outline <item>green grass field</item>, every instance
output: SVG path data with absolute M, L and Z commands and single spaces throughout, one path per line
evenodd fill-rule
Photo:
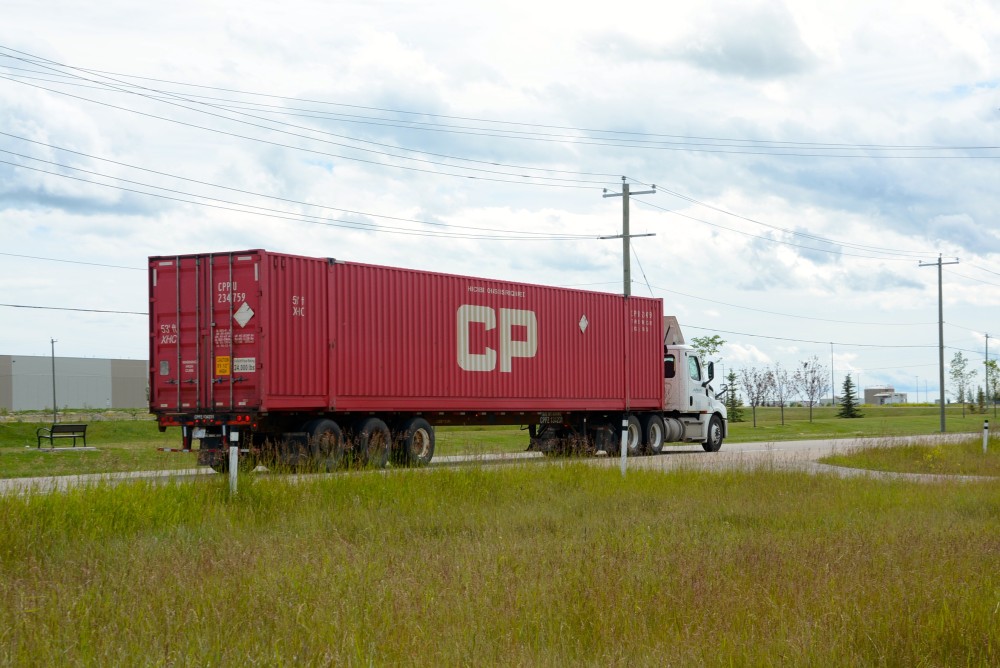
M 73 490 L 59 494 L 0 497 L 0 665 L 268 665 L 541 665 L 817 665 L 951 666 L 1000 664 L 1000 550 L 1000 486 L 996 483 L 917 484 L 760 470 L 748 473 L 633 471 L 623 480 L 616 469 L 566 462 L 558 466 L 513 466 L 362 473 L 301 480 L 285 476 L 249 477 L 232 499 L 220 477 L 164 486 L 143 483 Z
M 809 423 L 807 407 L 785 408 L 785 424 L 781 425 L 779 408 L 757 408 L 757 428 L 753 427 L 749 408 L 744 408 L 745 422 L 730 422 L 730 440 L 737 442 L 803 440 L 821 438 L 847 438 L 899 436 L 940 433 L 940 407 L 929 405 L 889 405 L 885 406 L 861 406 L 864 417 L 855 419 L 836 418 L 836 407 L 814 407 L 813 421 Z M 949 405 L 946 409 L 946 431 L 956 433 L 981 431 L 984 419 L 994 420 L 992 412 L 985 414 L 974 414 L 966 411 L 963 418 L 961 406 Z

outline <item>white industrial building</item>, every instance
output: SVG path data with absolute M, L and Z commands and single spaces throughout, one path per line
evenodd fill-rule
M 0 410 L 16 411 L 25 410 L 51 410 L 53 402 L 53 377 L 55 381 L 55 396 L 58 409 L 130 409 L 147 407 L 148 364 L 146 360 L 101 359 L 39 356 L 0 355 Z
M 864 388 L 864 403 L 871 405 L 882 405 L 907 403 L 908 397 L 906 393 L 900 393 L 895 391 L 893 387 L 889 386 L 873 386 Z

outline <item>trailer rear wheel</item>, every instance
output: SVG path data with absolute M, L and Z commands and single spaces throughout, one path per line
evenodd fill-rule
M 354 440 L 354 447 L 356 460 L 360 465 L 383 469 L 387 464 L 391 442 L 391 433 L 385 422 L 378 418 L 370 417 L 361 421 L 355 431 Z
M 216 473 L 229 473 L 229 449 L 223 445 L 223 439 L 219 437 L 209 437 L 201 440 L 198 455 L 198 465 L 209 465 Z M 242 473 L 252 472 L 256 467 L 256 463 L 250 453 L 239 453 L 238 458 L 238 471 Z
M 705 451 L 712 452 L 716 452 L 721 448 L 723 440 L 723 427 L 721 418 L 717 415 L 714 415 L 709 422 L 707 440 L 703 442 L 703 447 Z
M 304 430 L 309 434 L 309 444 L 311 460 L 313 467 L 321 472 L 332 472 L 341 466 L 344 455 L 344 441 L 341 429 L 334 421 L 327 419 L 319 419 L 306 423 Z
M 613 425 L 609 423 L 598 423 L 592 428 L 590 433 L 595 452 L 604 452 L 609 456 L 617 451 L 616 443 L 614 437 L 615 431 Z
M 664 443 L 664 435 L 665 431 L 663 419 L 658 414 L 648 414 L 643 421 L 643 429 L 645 449 L 647 453 L 655 455 L 660 454 Z
M 405 466 L 424 466 L 430 463 L 434 453 L 435 441 L 434 429 L 426 419 L 416 417 L 406 421 L 397 436 L 399 446 L 393 450 L 393 462 Z

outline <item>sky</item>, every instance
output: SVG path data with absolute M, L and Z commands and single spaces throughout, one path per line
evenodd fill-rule
M 622 241 L 622 207 L 623 176 L 632 191 L 657 190 L 630 199 L 630 222 L 632 238 L 632 294 L 662 298 L 689 338 L 717 334 L 726 341 L 716 358 L 720 372 L 779 364 L 790 369 L 817 355 L 839 387 L 847 373 L 862 387 L 890 385 L 916 402 L 938 398 L 938 265 L 942 263 L 945 361 L 960 351 L 981 374 L 988 334 L 991 359 L 1000 349 L 1000 201 L 1000 8 L 992 2 L 634 2 L 618 6 L 585 2 L 257 2 L 7 1 L 0 37 L 0 355 L 51 355 L 80 357 L 146 359 L 147 257 L 251 248 L 622 294 Z

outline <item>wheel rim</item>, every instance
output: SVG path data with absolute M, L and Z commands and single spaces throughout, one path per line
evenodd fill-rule
M 718 420 L 713 420 L 710 426 L 710 440 L 713 446 L 718 445 L 721 441 L 722 436 L 722 432 L 721 427 Z
M 420 428 L 415 430 L 413 436 L 413 452 L 414 456 L 420 459 L 426 459 L 430 446 L 430 435 L 427 429 Z
M 663 442 L 663 431 L 661 426 L 658 423 L 650 425 L 649 444 L 652 449 L 655 449 L 661 446 Z
M 636 451 L 639 445 L 640 439 L 640 431 L 638 426 L 629 423 L 627 435 L 627 446 L 630 452 Z

